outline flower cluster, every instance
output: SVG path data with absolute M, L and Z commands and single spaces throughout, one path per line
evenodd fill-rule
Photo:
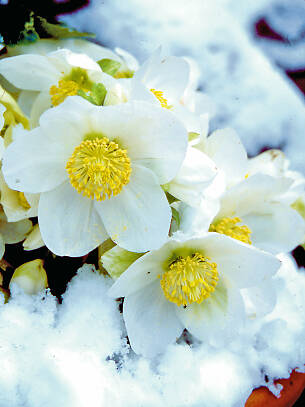
M 289 162 L 279 150 L 269 150 L 253 158 L 249 158 L 237 134 L 229 128 L 209 132 L 208 125 L 212 102 L 198 89 L 198 69 L 191 59 L 164 56 L 159 48 L 141 65 L 127 52 L 119 49 L 115 52 L 83 40 L 42 40 L 36 44 L 11 48 L 0 62 L 1 85 L 0 114 L 2 168 L 0 178 L 1 200 L 1 254 L 3 258 L 6 243 L 22 242 L 25 250 L 32 250 L 45 245 L 56 256 L 83 257 L 98 247 L 100 269 L 114 280 L 108 295 L 114 298 L 124 297 L 123 315 L 131 347 L 134 352 L 150 357 L 162 352 L 167 344 L 175 342 L 186 329 L 196 340 L 207 341 L 216 346 L 234 339 L 246 318 L 256 318 L 271 311 L 276 301 L 273 278 L 280 266 L 277 254 L 290 251 L 305 241 L 305 180 L 302 175 L 289 169 Z M 27 291 L 31 293 L 30 283 L 38 274 L 42 284 L 36 284 L 39 288 L 47 286 L 46 274 L 40 273 L 43 265 L 34 263 L 39 273 L 34 274 L 30 266 L 15 271 L 15 283 L 26 281 Z M 33 227 L 31 219 L 36 217 L 37 221 Z

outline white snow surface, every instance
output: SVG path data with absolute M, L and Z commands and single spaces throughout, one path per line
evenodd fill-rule
M 0 339 L 1 359 L 0 382 L 0 405 L 14 407 L 98 407 L 102 406 L 111 407 L 183 407 L 224 407 L 243 406 L 254 387 L 265 384 L 264 375 L 269 375 L 269 387 L 279 394 L 279 389 L 273 386 L 273 378 L 288 377 L 292 368 L 298 367 L 304 370 L 305 352 L 305 316 L 304 307 L 305 273 L 296 268 L 292 259 L 282 255 L 283 264 L 276 276 L 278 296 L 278 301 L 273 313 L 261 318 L 248 320 L 241 333 L 231 345 L 221 348 L 214 348 L 203 343 L 190 346 L 183 341 L 168 346 L 163 354 L 152 360 L 136 356 L 130 351 L 126 342 L 124 326 L 117 302 L 107 297 L 106 293 L 111 281 L 96 272 L 92 265 L 84 265 L 70 283 L 61 304 L 48 292 L 33 296 L 28 296 L 15 289 L 9 302 L 0 306 Z
M 212 128 L 228 126 L 234 127 L 238 132 L 250 154 L 257 154 L 262 147 L 282 148 L 291 160 L 293 168 L 305 172 L 304 148 L 305 142 L 305 112 L 304 97 L 294 84 L 276 64 L 291 68 L 300 68 L 304 62 L 305 8 L 303 0 L 244 0 L 240 1 L 228 0 L 163 0 L 92 0 L 89 6 L 70 16 L 62 16 L 63 20 L 79 29 L 97 33 L 97 41 L 112 48 L 121 47 L 134 54 L 142 61 L 161 44 L 168 54 L 180 56 L 191 56 L 198 62 L 201 72 L 201 88 L 216 104 L 216 113 L 212 120 Z M 289 40 L 289 44 L 282 44 L 275 41 L 254 39 L 254 22 L 264 15 L 269 24 Z

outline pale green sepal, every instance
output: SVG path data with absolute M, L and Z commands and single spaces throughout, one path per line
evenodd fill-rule
M 109 250 L 100 257 L 102 265 L 108 273 L 113 279 L 117 279 L 129 266 L 145 253 L 136 253 L 128 251 L 118 246 L 116 246 Z
M 194 140 L 199 138 L 200 136 L 200 134 L 195 132 L 188 132 L 188 141 L 190 142 Z
M 45 270 L 43 266 L 43 260 L 39 259 L 35 259 L 35 260 L 25 263 L 18 267 L 15 271 L 11 279 L 10 284 L 10 289 L 12 283 L 17 284 L 25 293 L 30 295 L 35 294 L 47 288 L 48 284 L 47 275 Z
M 303 197 L 300 197 L 290 206 L 295 210 L 305 219 L 305 203 Z
M 121 63 L 115 60 L 105 58 L 98 61 L 97 62 L 105 74 L 106 73 L 114 77 L 116 73 L 117 73 L 121 66 Z
M 172 213 L 172 218 L 171 222 L 170 231 L 169 235 L 171 236 L 174 233 L 179 230 L 180 224 L 180 215 L 178 211 L 178 210 L 173 207 L 171 207 Z
M 81 89 L 78 90 L 78 95 L 89 101 L 91 103 L 95 105 L 99 106 L 103 105 L 107 92 L 107 91 L 104 85 L 100 83 L 96 84 L 93 84 L 90 93 L 88 94 L 84 91 Z

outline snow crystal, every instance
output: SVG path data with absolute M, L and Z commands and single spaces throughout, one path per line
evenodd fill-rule
M 265 14 L 278 29 L 278 21 L 290 12 L 290 21 L 298 21 L 296 30 L 282 33 L 293 38 L 303 30 L 303 24 L 296 15 L 305 15 L 301 1 L 267 0 L 238 2 L 231 0 L 216 0 L 212 2 L 197 0 L 186 2 L 182 0 L 169 0 L 165 3 L 160 0 L 127 0 L 123 2 L 118 0 L 92 0 L 89 7 L 82 10 L 73 15 L 62 17 L 66 22 L 80 29 L 95 32 L 98 41 L 112 48 L 119 46 L 133 53 L 142 61 L 161 44 L 169 54 L 192 56 L 198 62 L 201 72 L 201 89 L 208 94 L 216 104 L 216 114 L 212 121 L 212 128 L 218 127 L 231 126 L 237 130 L 250 154 L 256 154 L 263 147 L 281 147 L 292 161 L 293 168 L 305 171 L 304 150 L 305 107 L 303 95 L 281 70 L 271 63 L 262 53 L 254 41 L 254 20 Z M 297 49 L 288 53 L 287 57 L 294 57 L 295 64 L 300 65 L 303 59 L 298 53 Z M 271 50 L 275 59 L 280 58 L 274 54 L 282 52 Z M 291 12 L 297 4 L 299 12 Z M 284 24 L 285 28 L 293 24 Z M 302 50 L 303 44 L 297 46 Z
M 129 349 L 126 343 L 124 326 L 117 302 L 107 297 L 106 293 L 111 283 L 110 279 L 101 275 L 90 265 L 83 266 L 68 287 L 61 304 L 48 292 L 33 296 L 25 295 L 15 287 L 9 302 L 0 306 L 1 351 L 0 392 L 0 404 L 12 407 L 39 407 L 44 406 L 83 407 L 87 406 L 136 407 L 186 407 L 230 407 L 243 405 L 253 389 L 265 383 L 277 395 L 281 389 L 273 385 L 273 380 L 280 377 L 288 377 L 293 368 L 304 369 L 305 351 L 304 337 L 305 333 L 304 293 L 305 287 L 305 272 L 297 270 L 293 260 L 287 256 L 280 256 L 283 264 L 275 278 L 280 283 L 276 285 L 278 292 L 278 301 L 273 312 L 262 318 L 250 319 L 234 342 L 221 348 L 215 348 L 204 343 L 190 346 L 183 341 L 168 346 L 164 353 L 152 360 L 137 356 Z

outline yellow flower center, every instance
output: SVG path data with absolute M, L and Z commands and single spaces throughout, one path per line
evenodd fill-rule
M 173 107 L 172 105 L 168 105 L 167 99 L 163 97 L 163 92 L 155 89 L 153 88 L 150 89 L 150 90 L 159 101 L 162 107 L 167 109 L 171 109 Z
M 77 93 L 80 88 L 80 87 L 76 82 L 69 80 L 60 80 L 58 83 L 58 87 L 54 85 L 50 87 L 50 93 L 53 106 L 56 106 L 62 103 L 66 98 L 66 97 L 71 96 L 77 95 Z
M 129 182 L 130 175 L 132 170 L 127 151 L 122 149 L 114 142 L 105 137 L 95 137 L 97 138 L 84 140 L 80 145 L 76 147 L 72 155 L 68 161 L 66 167 L 72 186 L 80 193 L 89 198 L 99 200 L 104 200 L 108 197 L 115 196 L 119 194 L 124 186 Z
M 18 192 L 18 201 L 21 206 L 26 210 L 30 209 L 31 207 L 26 198 L 25 197 L 24 193 L 19 191 Z
M 168 300 L 179 306 L 186 306 L 195 302 L 199 304 L 205 299 L 209 297 L 215 288 L 219 279 L 216 263 L 209 262 L 210 259 L 198 253 L 192 254 L 194 255 L 179 258 L 170 265 L 168 270 L 164 273 L 160 282 L 162 288 L 165 296 Z
M 244 225 L 236 225 L 243 221 L 238 217 L 231 218 L 225 217 L 215 223 L 210 225 L 209 232 L 215 232 L 229 236 L 233 238 L 241 241 L 245 243 L 251 244 L 250 236 L 252 232 L 248 226 Z

